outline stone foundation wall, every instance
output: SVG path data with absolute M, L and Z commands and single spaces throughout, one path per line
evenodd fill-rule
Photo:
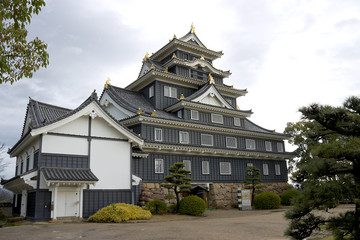
M 244 184 L 240 183 L 214 183 L 210 184 L 210 188 L 207 195 L 208 203 L 207 202 L 208 208 L 230 208 L 232 203 L 238 203 L 238 194 L 237 192 L 239 187 L 242 188 Z M 171 193 L 174 197 L 174 191 L 160 186 L 160 183 L 142 183 L 142 192 L 138 205 L 143 206 L 149 201 L 154 199 L 158 199 L 164 201 L 168 206 L 176 203 L 176 199 L 166 199 L 165 196 Z M 261 191 L 268 192 L 273 192 L 277 194 L 281 195 L 285 190 L 292 189 L 291 185 L 287 183 L 261 183 L 264 187 Z

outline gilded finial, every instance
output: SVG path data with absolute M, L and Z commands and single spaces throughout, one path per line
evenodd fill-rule
M 155 68 L 153 64 L 152 64 L 150 68 L 150 69 L 154 69 L 155 71 Z
M 152 116 L 156 116 L 156 110 L 154 110 L 151 115 Z
M 139 132 L 138 136 L 140 137 L 141 135 Z
M 195 33 L 195 28 L 192 22 L 191 27 L 191 33 Z
M 230 87 L 232 90 L 234 88 L 232 84 Z
M 180 99 L 181 100 L 183 100 L 185 98 L 183 94 L 181 94 Z
M 108 88 L 108 85 L 112 85 L 110 83 L 111 79 L 108 77 L 104 85 L 104 88 Z
M 143 59 L 144 63 L 145 62 L 149 59 L 149 54 L 147 51 Z
M 137 112 L 138 115 L 142 114 L 142 111 L 140 107 Z
M 237 110 L 240 110 L 240 108 L 237 104 Z
M 177 58 L 176 54 L 174 53 L 173 52 L 172 58 Z
M 177 39 L 176 35 L 174 33 L 173 39 Z
M 276 133 L 276 130 L 273 130 L 273 133 Z
M 204 60 L 205 62 L 205 59 L 202 55 L 200 59 L 200 60 Z
M 168 68 L 167 68 L 163 71 L 167 73 L 168 72 Z
M 215 84 L 215 82 L 211 74 L 209 72 L 209 76 L 208 74 L 210 84 Z

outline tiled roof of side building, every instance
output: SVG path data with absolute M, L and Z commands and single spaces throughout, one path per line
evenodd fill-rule
M 143 113 L 151 115 L 155 108 L 151 103 L 147 101 L 143 95 L 141 93 L 109 85 L 107 89 L 104 90 L 109 94 L 109 95 L 117 104 L 134 113 L 138 113 L 137 112 L 140 107 Z M 162 110 L 156 110 L 156 114 L 157 116 L 169 119 L 178 119 L 174 115 L 166 112 Z
M 94 181 L 94 182 L 99 180 L 91 171 L 90 169 L 70 168 L 43 167 L 42 169 L 41 167 L 41 172 L 43 173 L 46 180 L 53 181 Z

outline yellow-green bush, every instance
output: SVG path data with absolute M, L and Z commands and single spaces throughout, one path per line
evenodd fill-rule
M 146 220 L 150 219 L 152 215 L 151 215 L 150 211 L 145 210 L 137 206 L 121 203 L 115 203 L 117 204 L 112 204 L 99 210 L 94 214 L 88 218 L 89 223 L 90 222 L 105 223 L 118 223 L 125 222 L 131 220 Z

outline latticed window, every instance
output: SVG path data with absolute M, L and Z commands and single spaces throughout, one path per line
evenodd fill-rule
M 183 160 L 184 165 L 184 169 L 187 170 L 191 171 L 191 161 L 189 160 Z
M 275 164 L 275 174 L 277 175 L 281 175 L 280 164 Z
M 283 144 L 279 142 L 278 144 L 277 142 L 277 148 L 278 152 L 284 152 Z
M 189 142 L 189 133 L 187 132 L 180 131 L 179 134 L 179 142 L 183 144 L 188 144 Z
M 209 161 L 202 161 L 202 174 L 209 174 L 210 173 L 209 170 Z
M 234 137 L 226 137 L 226 147 L 231 148 L 237 148 L 237 139 Z
M 234 117 L 234 126 L 241 126 L 241 122 L 240 118 Z
M 272 151 L 272 143 L 269 141 L 265 141 L 265 145 L 266 151 Z
M 220 174 L 226 175 L 230 175 L 231 173 L 231 163 L 229 162 L 220 162 Z
M 163 159 L 155 159 L 155 173 L 164 173 L 164 166 Z
M 211 120 L 214 124 L 215 123 L 223 124 L 223 116 L 218 114 L 211 114 Z
M 253 139 L 246 139 L 246 149 L 253 150 L 255 150 L 256 149 L 255 140 Z
M 194 120 L 199 120 L 199 112 L 195 110 L 191 110 L 191 119 Z
M 209 134 L 201 134 L 201 145 L 209 146 L 213 146 L 213 136 Z
M 149 89 L 149 98 L 153 97 L 154 95 L 154 86 L 151 86 Z
M 165 86 L 164 87 L 164 96 L 168 97 L 177 98 L 177 89 L 173 87 Z
M 158 128 L 156 128 L 154 129 L 155 141 L 162 141 L 162 129 Z
M 263 175 L 269 175 L 269 173 L 268 164 L 263 164 Z

